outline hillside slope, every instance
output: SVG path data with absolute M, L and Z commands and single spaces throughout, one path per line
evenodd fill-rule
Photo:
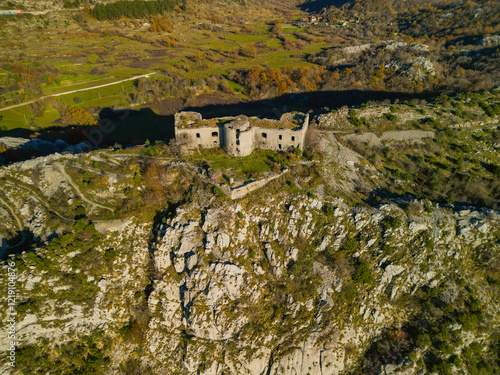
M 327 132 L 319 138 L 315 150 L 324 154 L 321 160 L 306 161 L 286 154 L 253 156 L 254 161 L 269 163 L 273 170 L 286 163 L 289 173 L 239 201 L 230 201 L 216 186 L 224 182 L 221 171 L 227 172 L 224 159 L 215 151 L 200 161 L 194 156 L 168 158 L 163 144 L 132 151 L 102 151 L 78 155 L 53 155 L 10 165 L 0 171 L 2 213 L 13 226 L 9 231 L 19 234 L 12 267 L 17 273 L 17 338 L 20 342 L 13 374 L 49 373 L 126 374 L 331 374 L 353 373 L 380 374 L 452 373 L 458 369 L 489 374 L 498 373 L 499 273 L 500 214 L 493 209 L 438 203 L 405 195 L 389 195 L 377 190 L 386 184 L 399 185 L 403 182 L 388 179 L 377 165 L 345 146 Z M 378 135 L 394 152 L 409 139 L 409 133 L 392 131 Z M 432 133 L 413 136 L 419 143 Z M 370 200 L 359 200 L 367 191 L 372 193 Z M 6 350 L 9 344 L 4 338 L 0 346 Z

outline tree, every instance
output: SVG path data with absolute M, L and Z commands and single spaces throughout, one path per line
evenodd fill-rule
M 186 9 L 186 0 L 165 0 L 143 1 L 136 0 L 132 1 L 127 1 L 121 0 L 114 3 L 106 4 L 96 4 L 94 8 L 90 11 L 91 15 L 99 20 L 103 20 L 118 19 L 122 17 L 137 18 L 143 18 L 149 15 L 155 15 L 173 11 L 176 7 L 179 9 Z
M 61 123 L 64 125 L 97 125 L 97 122 L 91 114 L 84 109 L 86 108 L 75 106 L 68 106 L 64 113 L 61 117 Z

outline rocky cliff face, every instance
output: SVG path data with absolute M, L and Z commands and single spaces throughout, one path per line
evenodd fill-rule
M 455 272 L 467 272 L 476 247 L 493 241 L 492 226 L 497 226 L 499 217 L 495 211 L 455 211 L 435 206 L 431 211 L 408 215 L 396 204 L 369 209 L 352 209 L 339 200 L 331 202 L 286 194 L 278 198 L 267 198 L 257 205 L 228 204 L 201 212 L 196 204 L 187 206 L 162 228 L 154 258 L 160 271 L 165 272 L 172 266 L 178 275 L 173 285 L 164 278 L 154 286 L 154 291 L 149 301 L 150 311 L 160 316 L 150 321 L 151 355 L 161 363 L 172 361 L 172 366 L 179 366 L 178 359 L 167 356 L 169 351 L 158 346 L 162 335 L 156 330 L 162 326 L 174 337 L 178 337 L 181 327 L 189 332 L 190 342 L 185 349 L 195 351 L 190 355 L 188 373 L 207 365 L 207 359 L 213 354 L 207 344 L 223 347 L 225 341 L 236 337 L 237 355 L 227 355 L 223 363 L 216 363 L 202 373 L 213 374 L 225 372 L 254 374 L 277 373 L 304 374 L 339 374 L 353 360 L 346 355 L 346 346 L 362 347 L 386 327 L 400 325 L 409 317 L 394 306 L 394 301 L 423 287 L 435 287 Z M 338 297 L 346 286 L 339 264 L 332 266 L 323 253 L 340 248 L 347 237 L 353 238 L 361 233 L 364 237 L 353 257 L 370 259 L 374 281 L 370 286 L 354 286 L 362 295 L 355 308 L 346 314 L 339 313 Z M 275 290 L 283 283 L 295 284 L 294 278 L 304 277 L 304 273 L 296 275 L 293 266 L 305 260 L 306 252 L 313 254 L 311 273 L 319 277 L 298 289 L 292 288 L 283 297 Z M 255 311 L 275 302 L 281 297 L 285 299 L 281 313 L 252 321 Z M 401 218 L 400 227 L 383 229 L 383 221 L 388 217 Z M 322 209 L 325 204 L 333 210 L 333 215 L 326 218 Z M 251 324 L 269 326 L 264 331 Z M 280 328 L 287 325 L 291 330 L 283 333 Z M 491 315 L 497 315 L 496 307 L 491 306 Z M 487 301 L 497 297 L 485 294 Z M 252 354 L 242 357 L 243 352 Z M 288 354 L 280 353 L 278 347 Z M 391 251 L 381 250 L 384 246 Z
M 389 199 L 375 206 L 349 204 L 345 199 L 328 196 L 322 183 L 307 191 L 303 186 L 310 178 L 294 179 L 298 185 L 285 182 L 285 177 L 238 201 L 217 197 L 208 189 L 199 189 L 155 219 L 141 217 L 139 212 L 124 218 L 111 217 L 106 208 L 131 188 L 145 189 L 135 174 L 113 169 L 126 165 L 133 171 L 134 157 L 95 154 L 70 157 L 57 155 L 13 165 L 1 171 L 3 195 L 1 205 L 35 236 L 35 248 L 13 258 L 18 272 L 17 337 L 20 343 L 15 373 L 65 373 L 72 368 L 92 373 L 211 374 L 340 374 L 347 370 L 391 374 L 417 374 L 427 370 L 430 350 L 438 350 L 439 359 L 459 356 L 475 342 L 486 347 L 494 341 L 492 327 L 498 326 L 498 287 L 493 276 L 499 252 L 500 215 L 494 210 L 446 206 L 408 199 Z M 105 197 L 90 194 L 96 166 L 106 171 L 108 191 Z M 166 184 L 199 172 L 191 168 L 165 163 Z M 81 183 L 74 164 L 87 170 Z M 452 371 L 468 364 L 464 358 L 461 364 L 451 362 Z M 4 353 L 10 342 L 3 336 L 0 347 Z M 432 348 L 442 344 L 453 346 L 447 351 Z M 434 339 L 445 329 L 448 338 Z M 419 342 L 430 334 L 432 343 Z M 58 195 L 59 210 L 52 205 Z M 7 317 L 3 310 L 0 317 L 3 323 Z M 99 213 L 101 219 L 87 219 Z M 87 209 L 82 216 L 78 205 Z

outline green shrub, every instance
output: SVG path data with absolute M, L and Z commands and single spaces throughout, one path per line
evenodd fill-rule
M 462 366 L 462 361 L 461 361 L 459 356 L 455 355 L 451 355 L 453 356 L 450 356 L 449 360 L 455 367 L 460 368 L 461 364 Z
M 80 0 L 73 0 L 75 1 L 67 0 L 63 0 L 63 8 L 78 8 L 81 4 L 80 5 Z
M 358 127 L 359 127 L 363 125 L 363 122 L 360 118 L 356 117 L 349 117 L 349 120 L 351 123 L 352 124 Z
M 387 113 L 384 115 L 386 119 L 394 123 L 395 122 L 397 121 L 397 116 L 391 113 Z
M 497 176 L 500 176 L 500 166 L 492 163 L 491 164 L 487 164 L 485 165 L 485 169 L 491 173 Z
M 341 248 L 341 251 L 349 255 L 355 253 L 358 249 L 358 242 L 353 238 L 349 237 L 344 243 Z
M 84 172 L 83 175 L 82 180 L 83 178 L 83 183 L 85 186 L 86 187 L 91 184 L 91 179 L 88 173 L 86 172 Z
M 462 368 L 466 370 L 468 374 L 491 375 L 500 373 L 500 355 L 498 352 L 498 344 L 490 347 L 485 347 L 481 344 L 474 342 L 469 345 L 469 346 L 462 349 Z
M 394 250 L 390 245 L 386 244 L 384 244 L 381 248 L 382 251 L 384 256 L 386 256 L 392 254 Z
M 438 294 L 438 290 L 435 288 L 428 288 L 427 291 L 427 295 L 431 298 L 437 298 Z
M 369 266 L 369 264 L 363 261 L 358 261 L 356 265 L 356 269 L 352 277 L 355 282 L 359 284 L 370 284 L 374 281 L 373 275 Z
M 432 367 L 433 371 L 438 373 L 441 375 L 452 375 L 453 373 L 453 368 L 452 364 L 444 361 L 442 361 L 437 365 L 435 365 Z
M 382 149 L 382 153 L 384 157 L 385 158 L 389 158 L 391 150 L 389 147 L 385 147 Z
M 322 210 L 325 215 L 329 217 L 333 217 L 335 213 L 335 207 L 329 204 L 325 204 L 324 206 L 323 204 Z
M 108 368 L 111 361 L 108 355 L 109 349 L 111 346 L 111 340 L 105 336 L 101 329 L 97 329 L 89 336 L 82 336 L 77 340 L 70 341 L 66 340 L 62 343 L 51 345 L 50 350 L 47 347 L 48 343 L 42 341 L 32 345 L 19 347 L 16 354 L 16 370 L 23 374 L 44 374 L 49 373 L 63 375 L 78 374 L 95 375 L 109 373 Z
M 78 220 L 86 217 L 86 208 L 83 206 L 77 206 L 75 210 L 75 220 Z
M 213 186 L 212 191 L 215 196 L 219 198 L 224 198 L 226 196 L 223 190 L 216 186 Z
M 431 339 L 429 335 L 424 333 L 422 333 L 418 335 L 415 341 L 417 347 L 421 348 L 425 348 L 429 347 L 432 343 Z
M 74 233 L 80 233 L 84 231 L 91 231 L 91 232 L 95 231 L 94 225 L 92 223 L 89 219 L 85 218 L 80 218 L 74 223 L 73 228 Z
M 483 101 L 479 101 L 478 103 L 481 109 L 483 109 L 483 110 L 487 116 L 492 117 L 496 117 L 494 116 L 500 113 L 500 105 L 496 104 L 495 104 L 492 106 L 489 105 Z
M 29 301 L 23 302 L 18 304 L 16 308 L 16 312 L 19 314 L 24 315 L 26 312 L 31 311 L 31 313 L 35 313 L 39 311 L 39 304 L 35 301 L 31 299 L 27 300 Z
M 473 331 L 480 322 L 482 318 L 482 314 L 474 314 L 462 312 L 463 313 L 458 314 L 457 319 L 458 322 L 462 325 L 462 329 L 465 331 Z
M 416 108 L 416 104 L 412 101 L 405 100 L 404 102 L 403 100 L 403 104 L 407 105 L 413 108 Z
M 106 249 L 104 253 L 104 258 L 106 261 L 111 263 L 112 262 L 116 259 L 117 255 L 116 251 L 112 248 L 108 249 Z
M 361 119 L 357 117 L 357 112 L 355 109 L 351 109 L 349 112 L 349 116 L 348 120 L 354 125 L 358 127 L 363 125 L 366 121 L 366 119 Z
M 397 229 L 397 228 L 401 227 L 402 221 L 400 217 L 394 216 L 386 216 L 382 221 L 381 223 L 384 229 L 384 230 L 393 229 Z
M 65 273 L 61 280 L 65 285 L 69 286 L 69 289 L 61 290 L 57 292 L 57 299 L 61 301 L 69 301 L 78 304 L 83 303 L 92 304 L 99 290 L 98 286 L 94 283 L 88 282 L 87 277 L 82 273 L 77 274 L 69 273 Z
M 439 127 L 441 127 L 441 123 L 435 119 L 431 117 L 428 117 L 422 120 L 423 125 L 424 124 L 427 124 L 436 128 Z
M 442 342 L 437 343 L 436 348 L 444 354 L 453 354 L 454 350 L 453 349 L 449 343 L 444 341 L 440 341 Z
M 132 198 L 133 194 L 133 189 L 130 187 L 126 187 L 123 192 L 125 196 L 125 197 L 129 198 Z
M 25 264 L 29 264 L 35 266 L 37 270 L 46 270 L 49 268 L 51 264 L 49 260 L 41 258 L 42 257 L 38 256 L 36 252 L 32 251 L 25 254 L 24 259 Z
M 355 286 L 353 283 L 349 283 L 342 288 L 341 295 L 340 295 L 342 299 L 348 303 L 352 303 L 356 298 L 357 294 L 357 291 Z

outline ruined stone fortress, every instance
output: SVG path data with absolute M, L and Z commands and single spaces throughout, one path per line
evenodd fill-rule
M 175 138 L 185 150 L 192 150 L 200 148 L 212 148 L 223 147 L 229 155 L 241 157 L 250 155 L 254 149 L 287 150 L 291 150 L 304 147 L 305 136 L 309 125 L 309 114 L 295 112 L 283 114 L 279 120 L 263 119 L 256 117 L 248 117 L 243 115 L 235 117 L 225 117 L 210 119 L 203 119 L 201 114 L 196 112 L 180 112 L 175 115 Z

